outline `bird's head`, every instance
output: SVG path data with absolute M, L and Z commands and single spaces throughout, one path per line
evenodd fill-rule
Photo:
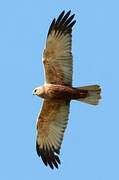
M 33 95 L 36 95 L 43 98 L 44 96 L 44 87 L 42 86 L 35 88 L 32 92 Z

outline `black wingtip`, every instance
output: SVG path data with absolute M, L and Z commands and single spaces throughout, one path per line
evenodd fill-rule
M 60 15 L 64 16 L 63 15 L 65 14 L 65 10 L 63 10 Z
M 48 37 L 51 32 L 55 24 L 55 18 L 54 18 L 51 24 L 48 32 Z
M 71 12 L 71 10 L 69 10 L 65 15 L 65 11 L 63 10 L 55 22 L 55 19 L 53 20 L 51 24 L 48 32 L 48 37 L 49 35 L 52 31 L 52 30 L 56 30 L 54 31 L 59 33 L 57 34 L 61 34 L 64 33 L 64 35 L 68 33 L 71 33 L 72 32 L 72 28 L 76 22 L 75 20 L 73 21 L 72 21 L 75 15 L 74 13 L 72 16 L 70 16 Z
M 44 149 L 44 147 L 42 150 L 36 141 L 36 149 L 38 156 L 42 158 L 42 160 L 46 166 L 49 165 L 51 169 L 54 169 L 54 167 L 58 168 L 58 164 L 61 164 L 59 157 L 56 155 L 55 156 L 55 152 L 58 153 L 59 153 L 59 150 L 55 150 L 53 147 L 54 151 L 50 150 L 46 149 L 48 148 Z

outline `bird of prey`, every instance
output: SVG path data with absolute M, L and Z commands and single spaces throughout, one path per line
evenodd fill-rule
M 93 85 L 81 87 L 72 87 L 73 62 L 72 51 L 72 28 L 76 22 L 73 18 L 74 18 L 74 14 L 70 16 L 71 11 L 67 11 L 66 15 L 64 10 L 57 19 L 53 19 L 49 29 L 47 37 L 46 44 L 43 55 L 43 62 L 45 73 L 45 82 L 43 86 L 38 87 L 33 90 L 33 94 L 38 96 L 44 99 L 40 114 L 39 115 L 37 121 L 37 133 L 36 148 L 38 156 L 40 156 L 46 166 L 49 165 L 53 169 L 54 167 L 58 168 L 58 164 L 60 164 L 60 160 L 58 155 L 60 154 L 60 150 L 65 130 L 67 126 L 70 106 L 70 100 L 76 100 L 81 101 L 89 104 L 96 105 L 99 103 L 101 89 L 99 85 Z

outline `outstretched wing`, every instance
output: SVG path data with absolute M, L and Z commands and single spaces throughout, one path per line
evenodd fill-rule
M 60 15 L 56 21 L 55 18 L 52 22 L 50 27 L 49 30 L 47 38 L 46 45 L 43 55 L 43 61 L 45 72 L 45 77 L 46 83 L 58 84 L 65 85 L 72 85 L 72 61 L 72 33 L 72 28 L 76 21 L 72 21 L 74 17 L 74 13 L 73 15 L 69 17 L 69 16 L 71 12 L 70 10 L 65 16 L 65 11 L 63 11 Z
M 58 162 L 60 165 L 60 160 L 58 156 L 55 154 L 60 154 L 60 149 L 65 130 L 67 126 L 68 120 L 69 109 L 70 103 L 69 101 L 58 101 L 44 100 L 40 114 L 38 118 L 37 125 L 37 139 L 36 146 L 37 154 L 41 157 L 43 161 L 46 166 L 49 165 L 53 170 L 54 166 L 57 168 L 58 168 Z

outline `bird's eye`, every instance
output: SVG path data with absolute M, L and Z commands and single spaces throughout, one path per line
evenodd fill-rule
M 34 91 L 36 94 L 37 89 L 35 89 Z

